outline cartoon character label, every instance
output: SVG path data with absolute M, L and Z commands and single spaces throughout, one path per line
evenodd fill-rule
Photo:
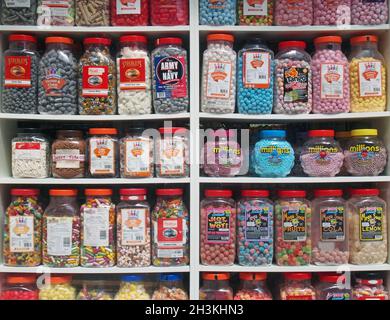
M 62 74 L 61 69 L 58 69 L 55 67 L 51 68 L 47 68 L 45 69 L 45 73 L 42 79 L 42 86 L 45 90 L 45 95 L 50 96 L 61 97 L 63 94 L 62 89 L 66 84 L 67 81 L 64 79 Z
M 83 66 L 82 79 L 82 97 L 108 97 L 109 91 L 108 66 Z
M 231 97 L 232 91 L 231 93 L 232 71 L 232 62 L 216 62 L 212 61 L 208 63 L 207 72 L 206 94 L 207 98 L 228 99 Z
M 283 237 L 283 241 L 293 242 L 302 241 L 306 241 L 307 237 L 306 214 L 307 206 L 302 206 L 300 207 L 282 207 L 282 219 Z
M 232 208 L 228 207 L 226 208 L 222 208 L 208 209 L 207 213 L 206 238 L 206 242 L 210 244 L 228 244 L 232 242 L 231 235 L 231 222 Z
M 377 157 L 380 151 L 381 151 L 381 147 L 378 145 L 372 144 L 374 145 L 369 145 L 362 143 L 361 144 L 351 145 L 349 148 L 350 153 L 352 153 L 352 157 L 354 161 L 358 164 L 362 166 L 370 166 L 375 157 Z
M 344 64 L 337 64 L 335 63 L 331 64 L 327 63 L 323 63 L 321 66 L 320 83 L 320 87 L 321 99 L 343 99 L 344 95 L 343 85 L 344 81 Z
M 4 68 L 5 72 L 4 81 L 4 88 L 29 88 L 32 86 L 31 75 L 31 57 L 27 56 L 6 56 L 5 59 L 5 64 Z
M 359 62 L 358 67 L 358 77 L 359 83 L 360 97 L 379 97 L 383 95 L 382 88 L 382 63 L 379 61 L 370 61 L 368 62 Z
M 146 65 L 145 58 L 129 59 L 121 58 L 123 59 L 119 59 L 120 77 L 120 90 L 146 90 Z
M 270 166 L 274 166 L 279 167 L 280 165 L 283 161 L 286 156 L 290 155 L 292 151 L 291 148 L 287 147 L 281 147 L 277 145 L 273 145 L 271 144 L 266 146 L 262 146 L 259 151 L 261 154 L 265 154 L 269 157 L 267 157 L 267 161 Z
M 243 83 L 246 88 L 252 88 L 267 89 L 270 87 L 271 67 L 271 55 L 266 52 L 243 52 Z
M 308 68 L 298 67 L 294 67 L 284 68 L 284 102 L 304 102 L 304 103 L 308 102 L 308 84 L 309 74 L 310 70 Z
M 383 241 L 383 231 L 384 233 L 383 226 L 383 207 L 363 207 L 359 208 L 359 212 L 360 240 L 363 241 Z
M 255 210 L 249 210 L 245 211 L 245 221 L 246 223 L 244 232 L 246 241 L 266 241 L 270 240 L 271 235 L 272 231 L 272 224 L 270 224 L 270 220 L 272 217 L 273 210 L 272 207 L 267 206 L 263 206 Z
M 326 166 L 330 165 L 337 155 L 337 153 L 341 152 L 338 148 L 334 147 L 329 147 L 322 145 L 313 145 L 308 148 L 308 153 L 313 154 L 317 165 L 322 165 Z
M 340 206 L 341 207 L 324 207 L 320 208 L 321 233 L 321 241 L 345 241 L 345 211 L 344 207 Z

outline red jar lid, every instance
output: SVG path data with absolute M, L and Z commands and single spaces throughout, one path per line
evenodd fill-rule
M 13 34 L 9 36 L 9 41 L 11 42 L 20 41 L 24 41 L 36 43 L 37 41 L 36 37 L 30 35 L 18 34 Z
M 332 283 L 338 283 L 341 279 L 341 283 L 345 283 L 345 275 L 342 274 L 342 275 L 335 273 L 325 273 L 319 275 L 319 279 L 321 282 Z
M 22 189 L 14 188 L 10 190 L 10 194 L 13 196 L 39 196 L 40 192 L 40 190 L 38 189 Z
M 226 189 L 222 190 L 205 190 L 205 196 L 208 197 L 224 197 L 229 198 L 233 196 L 233 194 L 232 190 L 229 190 Z
M 45 43 L 47 44 L 52 43 L 59 43 L 72 45 L 74 44 L 74 40 L 70 38 L 66 37 L 48 37 L 45 39 Z
M 113 193 L 112 189 L 85 189 L 85 192 L 84 192 L 86 196 L 111 196 Z
M 137 35 L 124 35 L 126 36 L 121 36 L 119 40 L 121 44 L 122 43 L 135 42 L 147 43 L 147 38 L 145 36 Z
M 301 272 L 303 273 L 284 273 L 284 275 L 285 279 L 292 280 L 310 280 L 312 278 L 312 274 L 310 273 L 305 273 Z
M 234 42 L 234 36 L 230 34 L 211 34 L 207 36 L 207 41 L 221 41 Z
M 85 44 L 83 45 L 94 44 L 100 44 L 108 46 L 112 45 L 111 44 L 111 40 L 107 38 L 85 38 L 83 42 Z
M 186 128 L 182 127 L 165 127 L 163 128 L 159 128 L 159 132 L 162 134 L 176 134 L 174 133 L 179 132 L 181 131 L 186 132 Z
M 269 197 L 270 193 L 269 190 L 242 190 L 241 192 L 241 196 L 246 197 Z
M 90 128 L 89 130 L 89 134 L 92 135 L 116 135 L 118 134 L 118 130 L 115 128 Z
M 57 197 L 66 196 L 77 196 L 78 192 L 76 189 L 52 189 L 49 191 L 49 195 L 52 196 L 59 196 Z
M 333 130 L 310 130 L 308 133 L 309 137 L 334 137 L 335 133 L 335 131 Z
M 202 275 L 202 279 L 207 280 L 216 280 L 214 281 L 223 280 L 229 280 L 230 278 L 230 274 L 228 273 L 203 273 Z
M 365 35 L 364 36 L 360 36 L 352 37 L 350 40 L 350 42 L 353 46 L 354 45 L 365 42 L 370 42 L 377 43 L 378 41 L 378 37 L 374 35 Z
M 305 42 L 303 41 L 281 41 L 278 46 L 279 50 L 283 50 L 288 48 L 295 47 L 300 48 L 304 50 L 307 47 Z
M 243 272 L 239 274 L 239 278 L 242 280 L 247 280 L 249 281 L 254 280 L 263 281 L 267 279 L 267 273 L 263 272 L 251 273 L 245 272 Z
M 156 41 L 156 46 L 167 45 L 176 45 L 181 46 L 183 42 L 184 41 L 180 38 L 174 37 L 168 37 L 166 38 L 158 38 Z
M 325 43 L 342 43 L 342 38 L 339 36 L 324 36 L 322 37 L 318 37 L 314 39 L 314 43 L 315 45 Z
M 147 190 L 143 188 L 132 188 L 130 189 L 120 189 L 119 193 L 120 193 L 121 196 L 142 196 L 147 194 Z
M 183 195 L 184 192 L 183 189 L 177 188 L 175 189 L 157 189 L 156 191 L 156 195 L 159 196 L 179 196 Z
M 319 189 L 314 191 L 315 197 L 328 197 L 326 196 L 333 197 L 342 197 L 343 195 L 343 190 L 339 189 Z
M 354 196 L 379 196 L 380 192 L 379 189 L 351 189 L 350 192 L 351 195 Z
M 307 194 L 306 191 L 302 190 L 281 190 L 279 191 L 278 192 L 278 196 L 281 198 L 295 198 L 293 197 L 300 198 L 305 198 Z
M 9 284 L 34 284 L 36 281 L 36 276 L 34 275 L 10 275 L 6 277 L 6 282 Z
M 60 276 L 51 276 L 50 279 L 50 283 L 53 284 L 66 284 L 71 282 L 73 278 L 69 275 L 62 275 Z

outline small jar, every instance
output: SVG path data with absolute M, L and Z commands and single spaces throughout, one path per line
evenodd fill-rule
M 227 34 L 210 34 L 207 38 L 207 48 L 204 52 L 203 57 L 202 82 L 201 91 L 201 112 L 223 114 L 230 113 L 234 113 L 236 100 L 236 65 L 237 55 L 233 48 L 234 40 L 233 35 Z
M 76 14 L 76 18 L 75 20 L 76 26 L 86 26 L 90 27 L 95 26 L 110 26 L 110 0 L 101 0 L 97 1 L 85 0 L 77 0 L 75 3 Z
M 312 263 L 319 265 L 339 265 L 348 264 L 349 258 L 348 227 L 346 202 L 342 197 L 344 192 L 340 189 L 320 189 L 315 191 L 315 198 L 312 202 L 313 209 L 312 228 Z
M 312 248 L 311 241 L 311 203 L 306 199 L 306 191 L 298 190 L 283 190 L 278 192 L 279 199 L 275 202 L 276 247 L 275 245 L 276 263 L 280 266 L 301 266 L 310 264 L 311 260 L 311 252 Z
M 236 248 L 236 202 L 232 199 L 233 193 L 231 190 L 205 190 L 205 198 L 200 204 L 201 211 L 200 244 L 200 260 L 203 265 L 233 265 L 235 260 Z
M 50 202 L 44 213 L 43 220 L 42 244 L 43 264 L 48 267 L 57 268 L 77 267 L 80 263 L 80 213 L 77 198 L 78 191 L 75 189 L 51 189 L 49 192 L 50 198 Z
M 313 24 L 316 25 L 329 26 L 327 25 L 345 26 L 351 24 L 351 0 L 313 0 Z
M 94 178 L 113 178 L 119 176 L 119 151 L 117 134 L 118 136 L 118 130 L 114 128 L 89 128 L 89 134 L 90 136 L 87 143 L 88 147 L 87 149 L 88 159 L 88 176 Z
M 130 1 L 110 0 L 111 18 L 111 26 L 147 26 L 149 19 L 149 0 L 136 0 Z
M 112 193 L 111 189 L 85 189 L 86 203 L 82 205 L 80 210 L 81 222 L 81 266 L 86 267 L 111 267 L 115 265 L 116 259 L 116 246 L 114 238 L 115 228 L 115 206 L 111 199 Z
M 188 25 L 189 21 L 189 0 L 150 0 L 151 16 L 151 24 L 154 26 L 167 26 L 184 25 Z
M 343 301 L 344 300 L 352 300 L 352 291 L 347 288 L 345 275 L 341 275 L 336 273 L 324 273 L 319 275 L 319 281 L 316 286 L 316 290 L 317 300 Z
M 239 276 L 240 280 L 240 284 L 239 291 L 234 295 L 234 300 L 273 300 L 271 293 L 268 288 L 266 283 L 267 275 L 264 271 L 260 273 L 240 273 Z
M 37 280 L 35 275 L 8 275 L 5 280 L 5 284 L 0 293 L 0 301 L 3 300 L 9 301 L 10 300 L 39 300 L 39 292 L 36 285 Z
M 346 144 L 346 149 L 344 150 L 345 160 L 344 164 L 348 173 L 354 176 L 378 176 L 383 172 L 387 164 L 388 154 L 384 143 L 378 136 L 378 130 L 374 129 L 358 129 L 351 131 L 351 139 Z
M 306 47 L 306 43 L 302 41 L 284 41 L 279 43 L 279 51 L 275 58 L 275 85 L 274 113 L 279 114 L 309 114 L 312 110 L 312 82 L 311 59 L 310 55 L 305 51 Z M 280 3 L 281 1 L 276 2 Z
M 4 227 L 3 252 L 4 265 L 12 267 L 33 267 L 41 264 L 41 227 L 43 211 L 38 201 L 39 189 L 11 189 L 10 193 L 11 197 L 11 201 L 5 212 Z
M 39 26 L 68 26 L 73 27 L 75 23 L 75 4 L 76 0 L 60 0 L 62 1 L 54 0 L 38 0 L 38 6 L 37 11 L 38 15 L 37 24 Z
M 229 286 L 230 273 L 202 273 L 203 284 L 201 288 L 200 287 L 199 298 L 201 300 L 233 300 L 233 289 Z
M 386 24 L 388 21 L 388 4 L 387 0 L 365 1 L 367 0 L 351 0 L 351 19 L 353 25 L 375 25 Z
M 119 290 L 115 296 L 115 300 L 150 300 L 150 296 L 146 289 L 145 285 L 144 276 L 142 275 L 125 275 L 127 276 L 122 276 Z
M 147 267 L 151 265 L 151 252 L 150 217 L 150 207 L 147 201 L 147 189 L 120 189 L 120 198 L 121 202 L 117 205 L 117 266 L 126 268 L 137 267 Z
M 0 2 L 1 12 L 1 17 L 0 15 L 1 24 L 6 25 L 29 25 L 33 26 L 36 25 L 37 17 L 37 0 L 33 0 L 25 1 L 26 0 L 16 1 L 3 0 Z
M 296 26 L 313 25 L 313 0 L 276 0 L 275 3 L 275 26 Z
M 61 178 L 65 179 L 76 178 L 85 178 L 86 143 L 83 137 L 83 132 L 76 130 L 60 130 L 56 132 L 56 139 L 52 145 L 52 173 L 54 178 Z
M 236 23 L 236 12 L 237 0 L 214 1 L 216 0 L 199 0 L 199 19 L 201 25 L 209 25 L 218 26 L 229 25 L 234 26 Z
M 184 288 L 183 280 L 183 276 L 180 274 L 161 274 L 159 281 L 159 288 L 154 291 L 152 298 L 152 300 L 189 300 L 187 293 Z
M 301 165 L 305 173 L 312 177 L 332 177 L 337 175 L 340 171 L 343 165 L 344 157 L 343 151 L 338 143 L 334 138 L 335 133 L 334 130 L 310 130 L 308 134 L 309 138 L 305 143 L 302 149 L 300 160 Z
M 378 272 L 361 272 L 356 275 L 356 283 L 353 289 L 353 300 L 389 300 L 389 291 L 385 288 L 384 284 L 383 275 Z
M 72 276 L 65 275 L 61 276 L 49 276 L 49 278 L 46 278 L 44 286 L 40 289 L 39 296 L 39 300 L 76 300 L 76 288 L 72 284 Z
M 152 235 L 153 239 L 152 246 L 152 264 L 155 266 L 184 266 L 189 264 L 189 237 L 190 219 L 188 211 L 183 200 L 183 189 L 157 189 L 156 194 L 157 198 L 156 203 L 152 212 Z
M 316 300 L 316 293 L 314 288 L 311 284 L 312 274 L 310 273 L 305 273 L 285 273 L 284 275 L 285 281 L 280 290 L 280 296 L 281 300 Z
M 83 280 L 81 288 L 76 299 L 78 300 L 101 301 L 105 300 L 107 301 L 114 300 L 114 288 L 105 280 Z
M 350 263 L 358 265 L 377 264 L 382 264 L 386 262 L 388 257 L 387 209 L 386 202 L 380 198 L 378 189 L 351 189 L 351 197 L 347 204 L 348 207 L 350 235 Z
M 257 1 L 249 0 L 238 0 L 238 19 L 239 25 L 246 26 L 244 25 L 255 26 L 272 26 L 273 22 L 274 12 L 274 1 L 272 0 Z

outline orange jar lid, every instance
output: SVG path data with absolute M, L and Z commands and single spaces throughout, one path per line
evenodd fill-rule
M 351 44 L 354 45 L 365 42 L 370 42 L 377 43 L 378 41 L 378 37 L 374 35 L 365 35 L 363 36 L 359 36 L 351 38 L 350 41 Z
M 202 276 L 203 279 L 206 280 L 212 280 L 216 281 L 221 280 L 229 280 L 230 278 L 230 274 L 228 273 L 203 273 Z
M 111 196 L 113 193 L 112 189 L 86 189 L 85 191 L 85 195 L 88 196 Z
M 342 43 L 342 38 L 339 36 L 321 36 L 323 37 L 318 37 L 314 39 L 314 43 L 315 45 L 323 43 Z
M 53 284 L 63 284 L 70 283 L 72 280 L 72 276 L 68 275 L 65 275 L 61 276 L 51 276 L 50 279 L 50 283 Z
M 230 34 L 211 34 L 207 36 L 207 41 L 223 41 L 234 42 L 234 36 Z
M 267 274 L 264 272 L 251 273 L 249 272 L 243 272 L 239 274 L 239 278 L 242 280 L 252 281 L 254 280 L 263 281 L 267 279 Z
M 89 134 L 92 135 L 116 135 L 118 134 L 118 130 L 115 128 L 90 128 L 89 130 Z
M 77 189 L 52 189 L 49 191 L 49 195 L 52 196 L 77 196 L 78 192 Z
M 45 43 L 47 44 L 52 43 L 60 43 L 72 45 L 74 44 L 74 40 L 70 38 L 66 37 L 48 37 L 45 39 Z
M 6 283 L 11 284 L 34 284 L 36 281 L 36 276 L 34 275 L 11 275 L 6 277 Z

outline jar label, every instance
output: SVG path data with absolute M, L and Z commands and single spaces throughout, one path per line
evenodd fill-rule
M 323 63 L 321 66 L 320 85 L 321 99 L 343 99 L 344 95 L 344 89 L 343 85 L 344 83 L 344 64 L 338 63 L 340 64 L 334 63 L 331 64 L 327 63 Z
M 57 169 L 79 169 L 80 167 L 80 162 L 84 162 L 85 160 L 85 155 L 81 154 L 79 149 L 56 149 L 55 152 L 56 152 L 53 156 L 53 162 L 55 162 L 55 165 Z
M 5 69 L 4 88 L 28 88 L 32 87 L 31 74 L 31 56 L 5 56 Z
M 326 166 L 336 160 L 335 158 L 338 153 L 342 153 L 340 152 L 342 151 L 335 147 L 327 147 L 323 145 L 314 145 L 310 147 L 308 147 L 308 153 L 314 156 L 310 158 L 313 159 L 313 157 L 317 165 L 324 165 Z
M 351 152 L 351 157 L 357 165 L 362 166 L 364 166 L 371 165 L 371 161 L 376 157 L 377 157 L 379 152 L 381 151 L 381 147 L 378 145 L 367 145 L 363 143 L 362 144 L 358 144 L 352 145 L 349 147 L 350 154 Z
M 174 138 L 172 139 L 162 139 L 160 142 L 160 164 L 161 168 L 160 171 L 162 175 L 184 175 L 185 169 L 185 150 L 184 141 L 180 140 Z
M 100 207 L 96 208 L 83 208 L 83 236 L 84 234 L 83 242 L 83 246 L 100 247 L 107 247 L 109 244 L 109 215 L 110 207 Z
M 141 0 L 116 0 L 116 11 L 117 15 L 124 15 L 122 14 L 131 15 L 137 15 L 141 14 Z
M 367 62 L 358 62 L 358 79 L 359 83 L 360 97 L 379 97 L 383 95 L 382 88 L 382 63 L 379 61 L 371 61 Z
M 106 174 L 110 174 L 115 175 L 115 147 L 113 139 L 95 138 L 91 138 L 89 143 L 90 149 L 89 148 L 90 158 L 90 172 L 93 176 L 95 174 L 99 175 Z
M 223 144 L 221 143 L 217 144 L 213 143 L 209 143 L 212 151 L 210 151 L 216 155 L 214 159 L 210 157 L 206 160 L 208 164 L 209 163 L 218 163 L 219 165 L 223 165 L 231 167 L 232 166 L 236 166 L 240 165 L 241 161 L 241 149 L 236 143 L 232 142 L 228 144 Z
M 42 8 L 47 7 L 45 8 L 49 8 L 51 17 L 67 17 L 71 16 L 71 14 L 70 10 L 72 10 L 73 4 L 72 6 L 73 1 L 71 0 L 42 0 Z M 38 8 L 38 10 L 43 10 L 39 8 Z
M 226 4 L 227 6 L 226 0 L 207 0 L 207 5 L 208 9 L 213 10 L 222 10 L 226 8 Z
M 267 0 L 243 0 L 243 8 L 244 16 L 267 16 Z
M 231 97 L 232 69 L 232 62 L 227 62 L 211 61 L 208 63 L 207 72 L 206 95 L 207 98 L 222 99 L 228 99 Z
M 63 78 L 63 76 L 61 71 L 62 70 L 55 67 L 51 68 L 45 68 L 45 73 L 42 80 L 42 86 L 44 89 L 47 96 L 61 97 L 63 94 L 63 92 L 61 92 L 62 88 L 66 85 L 67 80 Z
M 207 229 L 206 239 L 206 243 L 213 244 L 228 244 L 232 242 L 231 235 L 231 220 L 232 210 L 229 206 L 225 208 L 208 209 L 207 213 L 206 231 Z
M 47 251 L 48 255 L 53 256 L 67 256 L 71 255 L 72 247 L 73 217 L 47 217 Z
M 360 241 L 383 241 L 383 207 L 363 207 L 359 209 Z
M 267 241 L 271 239 L 272 229 L 272 224 L 270 224 L 270 219 L 272 219 L 273 209 L 268 206 L 263 206 L 259 208 L 254 210 L 245 210 L 245 230 L 244 232 L 246 241 Z
M 120 90 L 146 90 L 146 63 L 145 58 L 139 58 L 133 59 L 122 58 L 119 59 L 120 77 Z
M 184 256 L 184 246 L 186 242 L 186 226 L 185 222 L 183 218 L 158 218 L 156 222 L 153 223 L 154 227 L 154 241 L 157 245 L 157 258 L 180 258 Z
M 286 300 L 314 300 L 314 296 L 312 295 L 287 295 L 286 298 Z
M 284 102 L 292 103 L 293 102 L 301 102 L 305 103 L 308 102 L 308 87 L 309 69 L 302 67 L 293 67 L 288 68 L 284 68 Z
M 283 234 L 283 241 L 294 242 L 306 241 L 307 237 L 306 226 L 306 214 L 307 206 L 302 206 L 300 207 L 282 207 L 282 220 L 283 226 L 282 224 Z
M 280 147 L 276 145 L 269 145 L 265 146 L 261 146 L 259 151 L 262 155 L 263 154 L 267 155 L 267 161 L 268 165 L 273 166 L 279 167 L 284 160 L 284 157 L 291 154 L 293 151 L 291 148 L 287 147 Z
M 174 56 L 157 55 L 154 59 L 155 71 L 155 79 L 156 83 L 155 88 L 157 100 L 158 99 L 185 98 L 187 95 L 187 86 L 186 63 L 186 57 L 180 55 Z
M 42 159 L 41 144 L 37 142 L 13 142 L 13 147 L 12 147 L 14 151 L 14 159 L 19 160 L 40 160 Z
M 151 145 L 150 141 L 140 140 L 126 140 L 125 145 L 126 154 L 125 165 L 125 172 L 129 174 L 133 174 L 146 175 L 150 174 L 150 166 L 151 162 L 150 155 Z
M 121 209 L 121 222 L 122 240 L 121 242 L 123 246 L 131 246 L 146 245 L 146 222 L 148 210 L 141 208 L 132 208 L 130 209 Z
M 109 91 L 109 78 L 108 80 L 109 71 L 108 66 L 83 66 L 82 77 L 82 97 L 108 97 Z
M 345 241 L 345 210 L 343 206 L 338 207 L 324 207 L 320 208 L 321 234 L 321 241 Z
M 327 293 L 325 301 L 326 300 L 338 301 L 347 300 L 351 300 L 351 296 L 350 293 L 346 292 L 331 292 Z
M 34 252 L 34 217 L 28 216 L 10 216 L 9 219 L 10 244 L 10 252 L 19 253 L 30 252 Z
M 267 89 L 270 87 L 271 67 L 271 57 L 269 53 L 265 52 L 243 52 L 243 83 L 246 88 L 252 88 Z
M 30 8 L 31 4 L 31 1 L 29 0 L 5 0 L 5 6 L 9 8 Z
M 304 9 L 304 5 L 306 5 L 306 1 L 302 0 L 287 0 L 287 6 L 286 6 L 288 11 L 292 10 L 292 11 L 296 10 L 300 10 Z

